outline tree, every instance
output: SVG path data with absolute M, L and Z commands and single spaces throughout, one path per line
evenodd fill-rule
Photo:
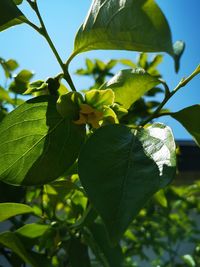
M 19 193 L 17 199 L 12 201 L 5 197 L 0 205 L 0 221 L 10 219 L 14 226 L 13 231 L 0 233 L 0 242 L 2 246 L 2 252 L 11 264 L 20 266 L 25 262 L 33 266 L 109 266 L 133 266 L 133 262 L 127 256 L 129 242 L 123 234 L 131 229 L 131 223 L 156 192 L 164 202 L 163 190 L 174 178 L 176 171 L 176 148 L 171 128 L 161 123 L 152 123 L 155 118 L 169 115 L 179 121 L 192 135 L 200 145 L 199 105 L 192 106 L 175 113 L 162 109 L 168 100 L 200 72 L 200 66 L 189 76 L 181 80 L 174 90 L 170 90 L 167 84 L 161 77 L 156 68 L 162 58 L 158 54 L 152 61 L 148 61 L 145 52 L 166 52 L 174 58 L 176 72 L 179 68 L 179 61 L 184 49 L 184 44 L 179 41 L 172 45 L 170 29 L 164 15 L 156 3 L 150 0 L 140 1 L 110 1 L 94 0 L 87 18 L 80 28 L 75 38 L 74 51 L 65 63 L 61 59 L 46 29 L 36 1 L 26 0 L 38 18 L 40 25 L 36 25 L 23 15 L 18 7 L 23 1 L 2 0 L 0 4 L 0 31 L 21 23 L 26 23 L 44 37 L 50 46 L 62 70 L 60 74 L 43 81 L 30 82 L 33 75 L 29 70 L 20 71 L 6 89 L 14 93 L 14 100 L 5 88 L 1 88 L 2 93 L 1 102 L 0 147 L 0 177 L 3 189 L 9 195 L 17 184 L 15 191 Z M 104 49 L 127 50 L 143 52 L 136 64 L 129 60 L 112 60 L 107 63 L 86 59 L 86 69 L 78 70 L 78 74 L 93 75 L 95 82 L 94 86 L 83 93 L 77 92 L 68 70 L 69 64 L 77 54 L 94 49 Z M 12 78 L 12 73 L 19 65 L 13 60 L 6 61 L 1 58 L 1 63 L 7 78 Z M 146 97 L 160 92 L 165 93 L 162 103 L 148 101 Z M 130 67 L 115 74 L 110 70 L 119 63 Z M 18 98 L 19 93 L 33 96 L 22 104 Z M 7 115 L 5 103 L 18 107 Z M 71 92 L 63 85 L 62 80 L 66 81 L 71 89 Z M 29 213 L 34 223 L 28 224 Z M 11 254 L 5 248 L 11 249 L 15 254 Z M 19 220 L 14 216 L 21 215 Z M 123 241 L 125 245 L 122 251 Z

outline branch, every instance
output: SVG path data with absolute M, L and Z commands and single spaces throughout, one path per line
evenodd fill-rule
M 141 126 L 144 126 L 155 118 L 156 118 L 167 115 L 171 115 L 171 113 L 160 113 L 161 110 L 164 106 L 175 93 L 181 88 L 185 86 L 196 76 L 200 73 L 200 65 L 198 65 L 196 69 L 195 69 L 191 75 L 186 78 L 183 78 L 175 88 L 170 93 L 170 91 L 166 83 L 162 80 L 161 81 L 165 88 L 165 97 L 164 99 L 155 111 L 151 114 L 149 118 L 143 122 L 142 122 Z
M 49 35 L 43 20 L 41 15 L 37 4 L 37 0 L 31 1 L 32 0 L 27 0 L 27 1 L 36 14 L 38 18 L 41 25 L 41 28 L 40 28 L 28 20 L 27 19 L 23 19 L 23 23 L 24 22 L 30 26 L 39 33 L 43 36 L 49 45 L 57 60 L 63 72 L 63 77 L 67 82 L 73 91 L 76 91 L 76 89 L 69 73 L 58 52 Z

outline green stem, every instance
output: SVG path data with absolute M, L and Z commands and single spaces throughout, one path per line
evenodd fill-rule
M 29 0 L 27 0 L 31 7 L 35 12 L 40 22 L 41 26 L 41 28 L 38 27 L 34 24 L 28 20 L 26 19 L 22 20 L 26 23 L 42 35 L 46 40 L 55 56 L 63 72 L 63 77 L 67 82 L 73 91 L 76 91 L 76 89 L 69 73 L 58 52 L 50 37 L 48 33 L 45 25 L 40 13 L 36 0 L 33 2 Z
M 199 74 L 200 74 L 200 65 L 198 65 L 196 69 L 195 69 L 191 75 L 186 78 L 183 78 L 175 88 L 172 92 L 173 92 L 173 94 L 175 93 L 181 88 L 187 85 L 188 83 L 189 82 L 196 76 Z
M 164 99 L 158 107 L 150 116 L 150 117 L 143 122 L 142 122 L 141 126 L 145 126 L 146 124 L 150 122 L 155 118 L 157 118 L 161 116 L 165 116 L 163 115 L 167 113 L 159 114 L 161 113 L 159 113 L 163 107 L 168 101 L 172 96 L 174 94 L 173 91 L 171 92 L 167 90 L 165 94 L 165 98 Z M 168 113 L 167 115 L 169 115 Z
M 43 34 L 41 32 L 41 28 L 40 28 L 36 25 L 27 19 L 28 18 L 23 17 L 19 17 L 19 20 L 25 23 L 31 27 L 35 30 L 40 34 Z
M 158 117 L 167 115 L 171 115 L 171 113 L 159 113 L 163 107 L 175 93 L 179 91 L 179 89 L 180 89 L 188 84 L 194 77 L 200 73 L 200 65 L 198 65 L 196 69 L 195 69 L 191 75 L 186 78 L 183 78 L 174 89 L 171 93 L 167 85 L 164 81 L 161 80 L 161 83 L 164 85 L 165 89 L 165 97 L 163 101 L 158 107 L 150 116 L 148 119 L 143 122 L 142 122 L 141 126 L 145 126 L 147 123 L 151 122 L 154 118 L 158 118 Z
M 65 64 L 66 69 L 70 68 L 69 67 L 69 65 L 73 59 L 79 52 L 79 51 L 76 52 L 71 54 L 66 63 Z

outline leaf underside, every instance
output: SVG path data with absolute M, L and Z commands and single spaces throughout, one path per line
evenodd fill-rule
M 0 126 L 0 179 L 7 183 L 14 184 L 34 185 L 46 183 L 57 178 L 61 175 L 71 166 L 78 156 L 79 150 L 85 138 L 85 127 L 76 125 L 71 120 L 62 118 L 56 109 L 56 99 L 51 96 L 41 96 L 28 101 L 20 106 L 6 117 Z
M 18 24 L 22 23 L 22 21 L 21 19 L 25 20 L 25 18 L 23 14 L 17 7 L 12 0 L 1 0 L 0 3 L 0 31 L 2 31 L 8 28 Z
M 79 173 L 81 181 L 89 198 L 101 216 L 104 221 L 110 237 L 113 243 L 118 241 L 130 223 L 147 201 L 154 193 L 168 184 L 173 178 L 175 174 L 176 159 L 174 139 L 170 129 L 162 124 L 156 124 L 146 129 L 132 130 L 126 126 L 118 125 L 110 125 L 99 129 L 90 138 L 82 149 L 79 159 Z
M 85 21 L 80 28 L 77 34 L 75 41 L 74 53 L 78 54 L 79 53 L 91 50 L 100 49 L 129 50 L 147 52 L 156 52 L 163 51 L 173 55 L 173 49 L 170 29 L 167 21 L 164 15 L 156 3 L 152 0 L 126 0 L 122 1 L 116 0 L 94 0 Z

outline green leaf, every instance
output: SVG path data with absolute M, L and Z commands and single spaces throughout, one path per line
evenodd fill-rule
M 34 185 L 46 183 L 57 178 L 65 172 L 75 161 L 78 155 L 81 146 L 84 141 L 85 135 L 85 127 L 83 126 L 75 125 L 71 120 L 62 118 L 56 109 L 56 99 L 52 96 L 42 96 L 30 100 L 20 106 L 8 115 L 6 117 L 0 125 L 0 179 L 7 183 L 14 184 Z
M 157 192 L 154 196 L 154 198 L 162 207 L 166 208 L 168 205 L 168 203 L 163 189 L 161 189 L 161 190 Z
M 17 65 L 15 64 L 19 64 L 16 61 L 12 60 L 5 61 L 3 58 L 0 58 L 0 64 L 2 67 L 4 71 L 6 78 L 12 78 L 12 74 L 11 73 L 15 68 L 16 67 L 17 69 Z
M 25 225 L 14 232 L 18 235 L 23 237 L 30 238 L 32 239 L 37 238 L 41 236 L 49 229 L 49 225 L 45 225 L 34 223 L 30 224 Z
M 21 19 L 25 20 L 26 19 L 21 11 L 20 11 L 12 0 L 1 0 L 0 3 L 0 31 L 2 31 L 8 28 L 21 23 L 23 22 Z
M 93 0 L 90 10 L 85 21 L 80 28 L 77 34 L 75 41 L 74 54 L 97 49 L 103 49 L 126 50 L 146 52 L 156 52 L 161 51 L 169 53 L 173 56 L 173 49 L 170 29 L 167 21 L 164 15 L 156 3 L 152 0 L 126 0 L 122 1 L 116 0 Z
M 10 59 L 6 61 L 2 58 L 0 58 L 0 64 L 2 67 L 4 71 L 6 77 L 8 78 L 12 78 L 12 72 L 19 67 L 18 63 L 15 60 L 11 59 Z
M 20 81 L 26 83 L 30 81 L 34 74 L 34 73 L 28 70 L 23 70 L 19 72 L 15 79 L 18 81 Z
M 123 70 L 118 73 L 101 87 L 101 89 L 106 89 L 108 88 L 113 90 L 115 94 L 115 102 L 119 103 L 120 104 L 126 109 L 127 109 L 136 101 L 148 91 L 157 85 L 161 83 L 159 79 L 149 74 L 142 69 L 138 68 L 134 69 L 127 69 Z
M 137 66 L 132 60 L 126 59 L 120 59 L 119 62 L 120 63 L 124 65 L 132 68 L 136 68 Z
M 23 70 L 21 71 L 20 71 L 11 84 L 9 88 L 9 90 L 14 91 L 12 92 L 19 94 L 23 94 L 26 90 L 27 92 L 28 86 L 28 84 L 34 75 L 33 72 L 32 72 L 28 70 Z
M 196 264 L 192 256 L 188 254 L 187 254 L 183 256 L 182 257 L 182 258 L 185 264 L 186 262 L 187 266 L 191 267 L 195 267 L 196 265 Z
M 117 246 L 112 247 L 108 238 L 105 228 L 102 224 L 98 223 L 93 223 L 95 224 L 92 224 L 88 227 L 92 234 L 94 239 L 97 244 L 99 248 L 99 249 L 104 256 L 109 265 L 109 267 L 119 267 L 123 266 L 123 256 L 121 248 L 118 243 Z
M 81 244 L 81 240 L 73 238 L 74 239 L 71 239 L 68 252 L 69 253 L 69 257 L 70 265 L 72 267 L 89 267 L 91 266 L 89 257 L 88 253 L 88 249 L 86 245 L 82 243 Z
M 38 92 L 46 91 L 48 88 L 48 84 L 42 80 L 38 80 L 38 81 L 33 82 L 29 84 L 28 83 L 28 87 L 27 90 L 23 93 L 24 95 L 29 94 L 35 93 Z
M 163 60 L 163 56 L 161 55 L 156 55 L 150 63 L 147 69 L 148 73 L 152 75 L 157 67 Z
M 34 212 L 32 208 L 29 206 L 23 204 L 13 203 L 0 203 L 0 222 L 9 219 L 11 217 L 18 215 L 19 215 L 27 213 L 32 213 Z
M 78 165 L 79 174 L 81 182 L 90 200 L 101 216 L 104 221 L 110 237 L 113 243 L 118 241 L 130 223 L 153 194 L 168 184 L 173 179 L 176 169 L 176 162 L 175 143 L 170 128 L 162 124 L 154 124 L 146 129 L 140 128 L 138 130 L 129 128 L 121 125 L 111 125 L 100 128 L 90 137 L 80 153 Z
M 10 97 L 8 92 L 2 87 L 0 85 L 0 101 L 4 101 L 10 104 L 13 104 L 14 102 Z
M 140 67 L 144 69 L 147 67 L 148 59 L 148 55 L 145 53 L 140 53 L 138 61 L 139 68 Z
M 95 108 L 100 109 L 101 109 L 105 106 L 109 106 L 114 104 L 115 95 L 114 95 L 113 91 L 109 89 L 103 90 L 99 90 L 93 89 L 95 90 L 91 90 L 87 92 L 86 92 L 85 96 L 85 100 L 87 104 Z
M 34 267 L 35 266 L 37 266 L 35 262 L 26 250 L 23 244 L 14 233 L 10 232 L 4 232 L 0 234 L 0 244 L 1 244 L 6 247 L 10 249 L 15 253 L 24 261 Z
M 16 60 L 10 59 L 6 61 L 5 64 L 9 71 L 11 71 L 11 72 L 15 70 L 19 67 L 19 65 Z
M 185 128 L 193 137 L 197 144 L 200 146 L 200 109 L 200 105 L 194 105 L 181 110 L 177 112 L 171 114 L 171 116 L 182 124 Z
M 13 0 L 16 5 L 20 5 L 23 1 L 24 0 Z
M 1 110 L 0 108 L 0 123 L 2 121 L 7 114 L 8 113 L 4 110 Z

